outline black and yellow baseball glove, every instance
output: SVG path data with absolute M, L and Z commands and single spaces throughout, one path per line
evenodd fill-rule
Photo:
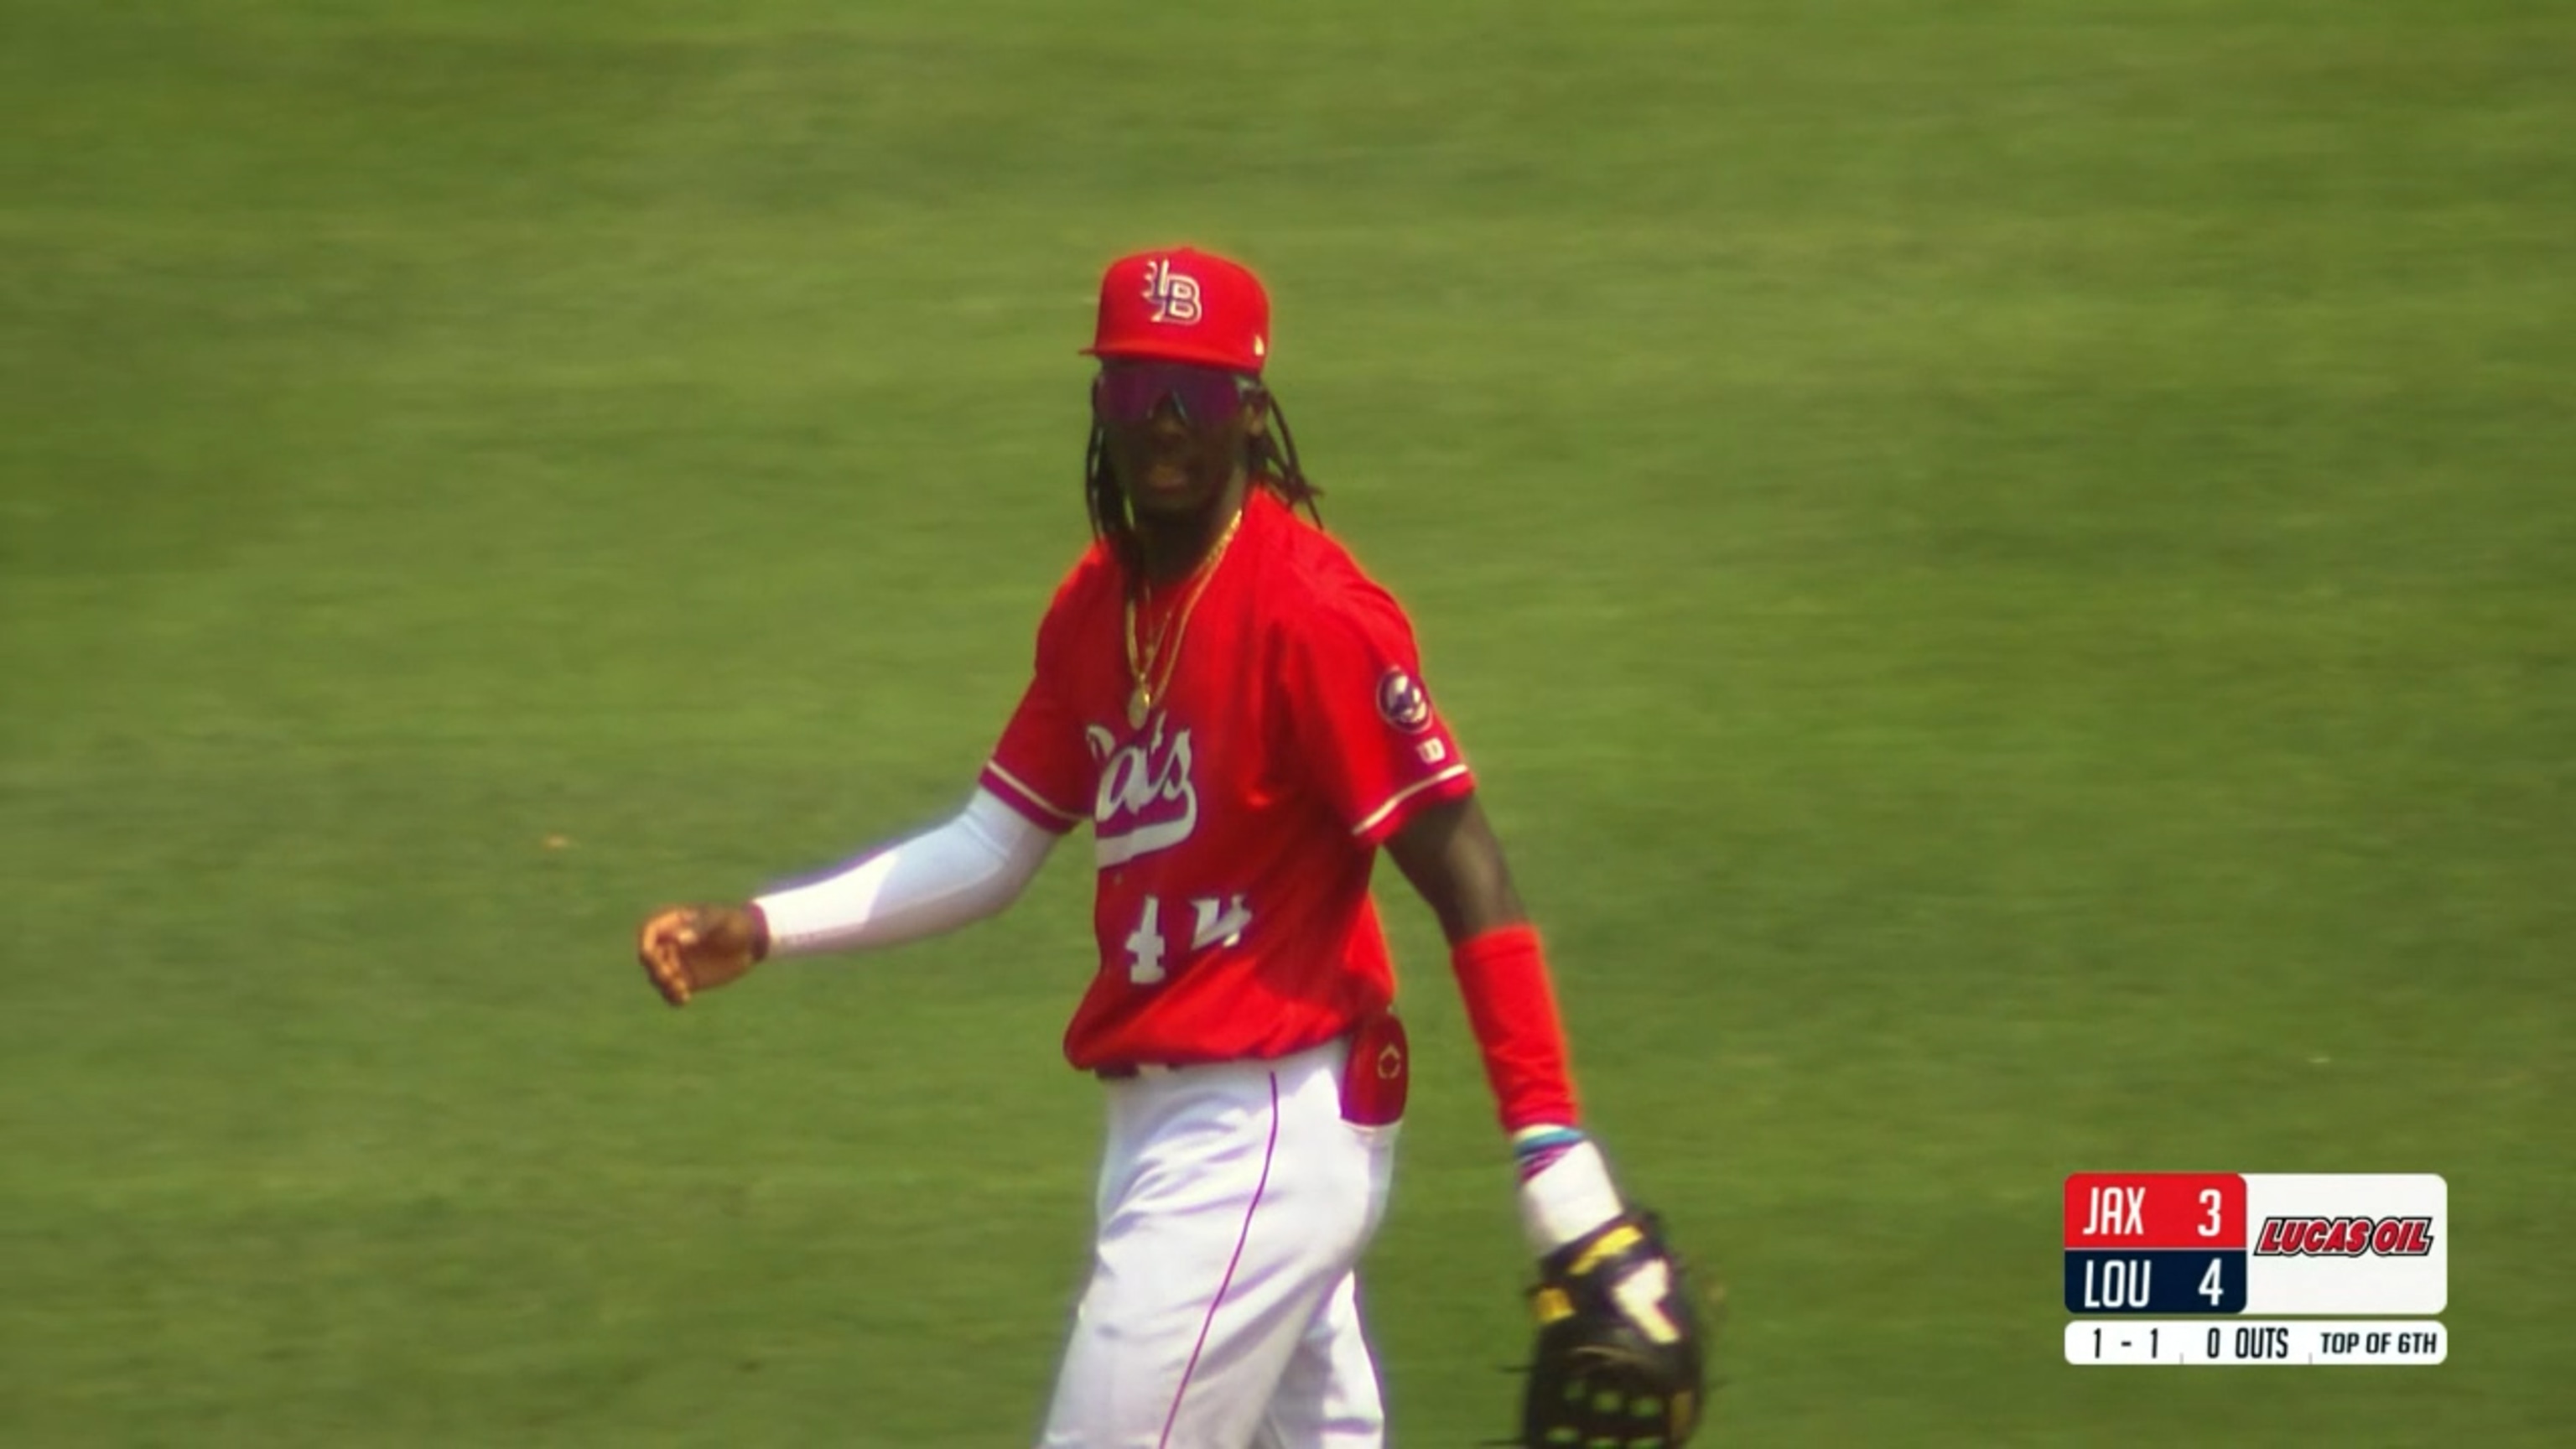
M 1662 1239 L 1659 1222 L 1651 1213 L 1631 1212 L 1544 1259 L 1531 1303 L 1538 1327 L 1517 1445 L 1525 1449 L 1681 1449 L 1699 1426 L 1705 1406 L 1704 1344 L 1691 1284 Z

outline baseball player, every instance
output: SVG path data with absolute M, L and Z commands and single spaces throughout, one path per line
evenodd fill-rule
M 1007 907 L 1063 835 L 1088 823 L 1095 849 L 1097 968 L 1064 1036 L 1067 1061 L 1098 1080 L 1107 1104 L 1094 1256 L 1040 1440 L 1049 1449 L 1374 1449 L 1385 1437 L 1378 1382 L 1359 1312 L 1354 1269 L 1382 1216 L 1409 1070 L 1386 945 L 1368 888 L 1380 847 L 1437 915 L 1518 1169 L 1520 1218 L 1544 1268 L 1616 1263 L 1630 1321 L 1667 1329 L 1675 1312 L 1652 1224 L 1629 1215 L 1580 1120 L 1546 965 L 1456 739 L 1428 693 L 1405 611 L 1312 521 L 1314 492 L 1263 373 L 1270 349 L 1269 300 L 1253 272 L 1221 257 L 1182 247 L 1129 256 L 1108 267 L 1099 296 L 1086 489 L 1095 542 L 1071 568 L 1038 627 L 1034 675 L 961 813 L 822 879 L 739 904 L 666 908 L 642 926 L 638 951 L 653 983 L 674 1006 L 773 957 L 884 947 L 959 927 Z

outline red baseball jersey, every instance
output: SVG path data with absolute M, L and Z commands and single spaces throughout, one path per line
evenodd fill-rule
M 1065 579 L 1039 629 L 1034 677 L 982 776 L 983 785 L 1036 823 L 1060 834 L 1089 819 L 1096 839 L 1098 971 L 1066 1031 L 1065 1055 L 1076 1068 L 1282 1057 L 1340 1034 L 1393 997 L 1391 961 L 1368 890 L 1376 847 L 1421 807 L 1471 791 L 1469 766 L 1424 689 L 1412 629 L 1400 606 L 1340 546 L 1263 487 L 1252 488 L 1238 532 L 1188 607 L 1198 576 L 1158 588 L 1140 607 L 1136 633 L 1148 644 L 1168 625 L 1171 675 L 1140 727 L 1131 725 L 1123 571 L 1097 544 Z

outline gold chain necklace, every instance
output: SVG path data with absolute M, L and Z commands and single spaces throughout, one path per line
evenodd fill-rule
M 1136 598 L 1129 596 L 1124 605 L 1124 639 L 1132 686 L 1127 712 L 1130 728 L 1141 728 L 1156 699 L 1168 690 L 1190 618 L 1214 577 L 1248 510 L 1240 507 L 1222 531 L 1206 561 L 1196 571 L 1194 583 L 1179 609 L 1156 632 L 1150 647 L 1139 651 Z

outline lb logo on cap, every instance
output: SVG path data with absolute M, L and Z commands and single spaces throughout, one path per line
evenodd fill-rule
M 1176 271 L 1168 259 L 1157 259 L 1148 264 L 1144 296 L 1151 309 L 1151 320 L 1156 323 L 1197 324 L 1202 317 L 1200 284 L 1195 277 Z

